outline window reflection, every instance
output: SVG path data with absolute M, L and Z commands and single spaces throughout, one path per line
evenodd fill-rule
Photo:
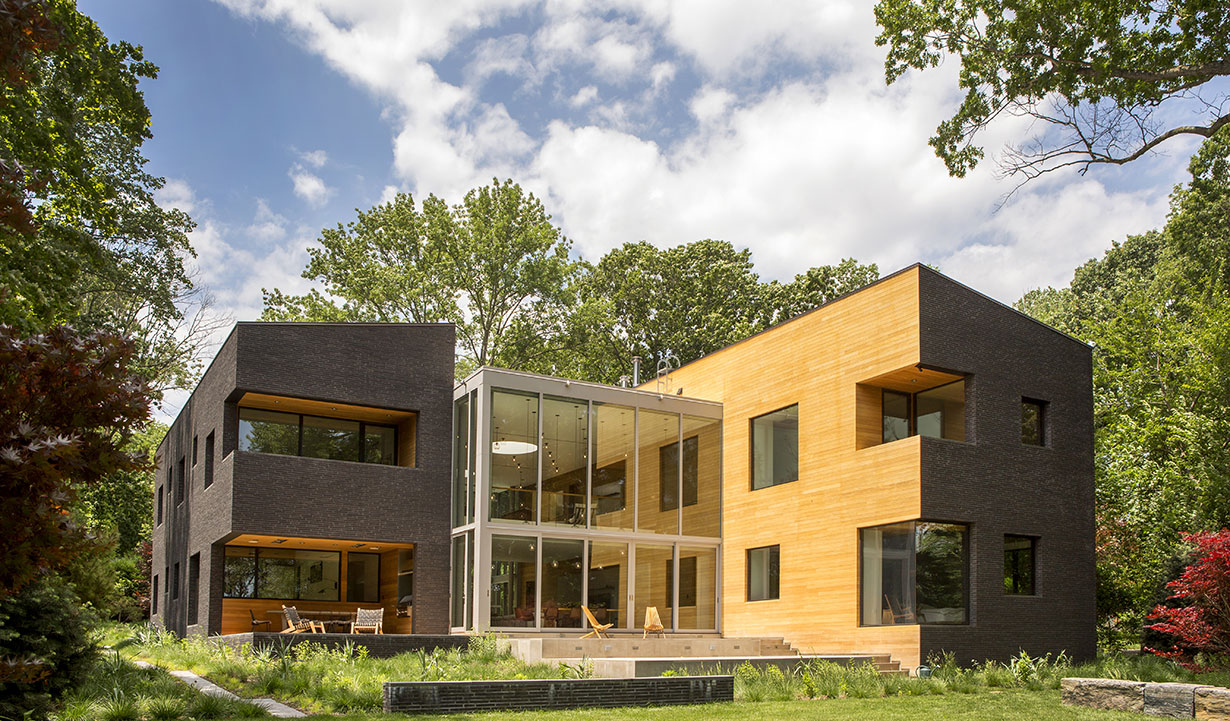
M 542 522 L 585 527 L 589 515 L 586 494 L 586 471 L 588 464 L 588 403 L 548 397 L 543 399 L 542 487 L 543 495 Z
M 861 562 L 861 623 L 868 626 L 923 623 L 928 624 L 961 624 L 967 621 L 967 528 L 961 525 L 921 522 L 909 522 L 860 530 Z
M 495 627 L 532 627 L 536 625 L 535 603 L 536 593 L 536 541 L 532 538 L 496 535 L 492 537 L 491 556 L 491 593 L 490 626 Z
M 678 533 L 679 453 L 680 418 L 678 414 L 642 410 L 638 410 L 638 446 L 639 456 L 637 484 L 638 508 L 637 530 L 673 534 Z
M 594 423 L 592 465 L 592 498 L 596 509 L 592 522 L 594 527 L 624 530 L 633 530 L 633 518 L 632 505 L 628 503 L 635 444 L 635 417 L 633 408 L 609 404 L 594 403 Z
M 508 391 L 494 390 L 492 394 L 491 459 L 489 513 L 490 519 L 535 522 L 537 514 L 538 446 L 538 395 Z
M 752 419 L 752 486 L 753 490 L 798 480 L 798 404 Z

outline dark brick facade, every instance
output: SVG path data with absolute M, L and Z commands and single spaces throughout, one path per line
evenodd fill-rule
M 153 572 L 159 579 L 158 622 L 179 633 L 217 633 L 221 626 L 224 543 L 240 534 L 249 533 L 416 544 L 414 632 L 446 634 L 448 627 L 450 440 L 455 331 L 451 324 L 366 324 L 238 323 L 179 414 L 159 448 L 156 488 L 164 494 L 164 519 L 154 527 Z M 405 468 L 238 451 L 238 400 L 248 392 L 417 412 L 416 468 Z M 201 573 L 196 626 L 189 627 L 187 572 L 189 556 L 200 553 Z M 206 438 L 215 433 L 212 485 L 204 487 Z M 185 460 L 184 499 L 177 503 L 172 476 L 181 457 Z M 166 577 L 180 564 L 180 597 L 173 598 L 174 581 Z
M 384 712 L 445 714 L 505 710 L 543 710 L 593 707 L 606 708 L 638 706 L 684 705 L 733 701 L 733 675 L 608 679 L 604 678 L 576 679 L 487 681 L 403 682 L 384 682 Z
M 1032 654 L 1062 650 L 1078 660 L 1091 659 L 1096 652 L 1092 378 L 1091 348 L 924 267 L 920 271 L 920 356 L 922 365 L 966 374 L 966 443 L 922 438 L 922 519 L 970 524 L 970 624 L 961 626 L 924 625 L 921 629 L 921 656 L 951 650 L 961 660 L 1007 657 L 1022 649 Z M 1036 596 L 1004 594 L 1004 534 L 1036 537 Z M 1021 399 L 1046 401 L 1046 446 L 1024 445 L 1021 439 Z

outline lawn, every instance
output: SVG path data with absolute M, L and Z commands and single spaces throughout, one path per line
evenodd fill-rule
M 330 650 L 315 644 L 300 645 L 284 652 L 246 648 L 239 651 L 201 639 L 180 639 L 151 627 L 108 627 L 102 641 L 111 647 L 88 685 L 71 696 L 58 718 L 64 721 L 137 721 L 141 719 L 220 718 L 262 715 L 261 710 L 244 703 L 205 701 L 160 670 L 138 671 L 124 659 L 142 659 L 167 668 L 191 670 L 244 697 L 272 697 L 324 718 L 402 720 L 415 717 L 380 713 L 383 681 L 585 677 L 590 670 L 584 665 L 524 664 L 500 648 L 494 636 L 475 637 L 467 650 L 410 653 L 391 658 L 371 658 L 359 647 Z M 692 707 L 633 708 L 465 715 L 448 718 L 478 720 L 625 719 L 820 719 L 857 717 L 861 719 L 1049 719 L 1140 718 L 1135 716 L 1061 706 L 1059 698 L 1059 679 L 1069 676 L 1230 684 L 1230 674 L 1197 675 L 1156 657 L 1107 656 L 1092 664 L 1073 665 L 1065 658 L 1032 658 L 1023 654 L 1007 663 L 988 663 L 968 669 L 958 666 L 951 657 L 935 660 L 931 679 L 881 675 L 871 666 L 848 668 L 825 662 L 806 663 L 793 673 L 744 665 L 735 672 L 736 702 Z

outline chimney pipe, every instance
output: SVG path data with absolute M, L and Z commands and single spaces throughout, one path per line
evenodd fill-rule
M 640 365 L 642 360 L 641 356 L 637 355 L 633 357 L 633 379 L 632 384 L 634 387 L 640 385 Z

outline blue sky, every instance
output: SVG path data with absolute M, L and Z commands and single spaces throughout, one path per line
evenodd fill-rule
M 663 247 L 711 236 L 751 249 L 763 277 L 787 279 L 810 266 L 854 257 L 888 272 L 916 261 L 931 262 L 953 277 L 1008 303 L 1032 287 L 1066 284 L 1075 266 L 1103 252 L 1112 241 L 1162 224 L 1169 190 L 1181 181 L 1194 142 L 1180 141 L 1131 166 L 1048 176 L 998 206 L 1013 182 L 998 179 L 991 161 L 964 179 L 951 179 L 925 141 L 959 101 L 952 64 L 885 86 L 870 2 L 786 0 L 754 6 L 729 0 L 545 0 L 454 0 L 449 3 L 341 0 L 80 0 L 79 7 L 111 37 L 143 45 L 161 76 L 142 85 L 155 123 L 146 151 L 153 172 L 169 179 L 161 200 L 193 214 L 200 279 L 217 298 L 217 308 L 240 321 L 258 316 L 262 286 L 302 293 L 310 285 L 299 276 L 318 232 L 401 190 L 455 200 L 495 176 L 513 178 L 538 195 L 583 256 L 592 260 L 621 243 L 645 239 Z M 990 155 L 1029 129 L 1011 118 L 992 127 L 983 139 Z

